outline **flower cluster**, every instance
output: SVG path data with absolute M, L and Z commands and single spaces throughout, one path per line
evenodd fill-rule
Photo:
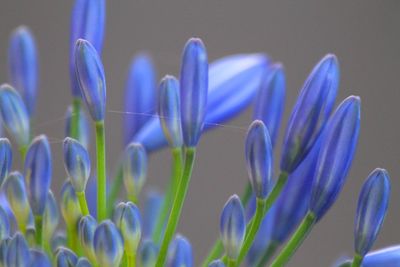
M 125 149 L 118 163 L 118 171 L 113 179 L 107 181 L 105 138 L 106 78 L 101 58 L 105 20 L 105 0 L 76 0 L 72 13 L 70 52 L 70 72 L 72 103 L 66 114 L 65 138 L 62 144 L 65 170 L 68 178 L 62 186 L 60 199 L 56 200 L 51 190 L 52 175 L 52 153 L 48 138 L 33 131 L 38 84 L 37 50 L 33 35 L 27 27 L 19 27 L 11 35 L 8 55 L 11 82 L 0 86 L 0 119 L 19 150 L 22 164 L 19 171 L 12 171 L 13 151 L 8 138 L 0 138 L 0 267 L 48 266 L 149 267 L 190 267 L 194 265 L 192 247 L 188 239 L 176 232 L 191 178 L 196 152 L 202 133 L 232 118 L 253 104 L 253 120 L 250 124 L 243 147 L 249 180 L 242 195 L 231 195 L 222 210 L 220 220 L 220 235 L 201 266 L 269 266 L 277 267 L 285 265 L 317 223 L 323 218 L 340 194 L 355 155 L 360 126 L 360 97 L 350 96 L 333 109 L 339 86 L 339 61 L 332 53 L 323 57 L 312 70 L 302 87 L 286 128 L 277 178 L 274 178 L 273 157 L 284 108 L 285 88 L 285 72 L 282 64 L 274 62 L 264 54 L 245 54 L 229 56 L 208 64 L 207 50 L 201 39 L 193 38 L 188 40 L 183 50 L 179 79 L 167 74 L 156 89 L 153 63 L 148 55 L 140 54 L 133 59 L 126 83 L 123 125 L 123 142 Z M 354 259 L 340 262 L 334 266 L 400 266 L 400 246 L 370 252 L 382 225 L 388 208 L 390 189 L 389 175 L 386 170 L 378 168 L 369 175 L 360 192 L 354 227 Z M 167 146 L 171 153 L 172 171 L 170 181 L 164 196 L 153 192 L 147 195 L 142 210 L 138 208 L 141 192 L 147 178 L 148 154 Z M 91 158 L 89 152 L 89 128 L 95 128 L 96 144 L 96 159 Z M 125 190 L 128 202 L 117 202 L 122 186 Z M 65 227 L 59 227 L 61 216 Z M 84 106 L 91 116 L 85 116 Z

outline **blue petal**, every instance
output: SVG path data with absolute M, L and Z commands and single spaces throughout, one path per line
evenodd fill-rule
M 194 261 L 193 257 L 193 253 L 191 245 L 188 239 L 178 234 L 170 246 L 168 253 L 168 261 L 167 266 L 170 267 L 192 267 L 194 266 L 193 261 Z
M 1 186 L 5 178 L 7 177 L 12 165 L 12 150 L 11 145 L 8 139 L 4 138 L 0 138 L 0 186 Z
M 52 266 L 51 262 L 47 256 L 46 254 L 39 250 L 35 249 L 31 249 L 30 252 L 30 259 L 31 259 L 29 267 L 50 267 Z
M 118 266 L 122 258 L 123 254 L 123 241 L 118 230 L 114 224 L 110 220 L 106 220 L 99 224 L 95 231 L 94 238 L 94 245 L 97 261 L 100 266 Z

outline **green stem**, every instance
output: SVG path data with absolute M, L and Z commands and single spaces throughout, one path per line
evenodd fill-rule
M 236 266 L 237 262 L 233 259 L 228 258 L 227 261 L 227 267 L 232 267 Z
M 285 265 L 290 259 L 301 244 L 309 234 L 316 221 L 316 217 L 313 212 L 308 212 L 306 216 L 293 235 L 289 241 L 277 257 L 272 263 L 271 267 L 281 267 Z
M 117 174 L 114 179 L 109 193 L 107 199 L 108 197 L 107 206 L 107 215 L 110 216 L 113 210 L 114 206 L 115 203 L 120 191 L 120 189 L 123 183 L 123 169 L 121 165 L 119 165 L 118 169 Z
M 361 255 L 357 254 L 355 254 L 351 267 L 360 267 L 362 263 L 363 259 L 363 257 Z
M 264 217 L 268 212 L 269 210 L 275 202 L 278 197 L 286 184 L 288 176 L 288 173 L 284 172 L 281 172 L 275 185 L 272 190 L 267 197 L 264 210 Z
M 221 256 L 224 249 L 222 242 L 220 239 L 218 239 L 210 251 L 207 257 L 203 262 L 201 266 L 204 267 L 208 267 L 209 263 L 215 259 L 216 259 Z M 252 190 L 250 182 L 249 181 L 246 185 L 245 190 L 242 195 L 241 200 L 244 207 L 246 207 L 252 195 Z
M 255 214 L 252 221 L 248 234 L 246 234 L 246 237 L 243 244 L 236 262 L 236 266 L 240 266 L 240 265 L 250 249 L 253 242 L 255 238 L 262 221 L 264 217 L 265 201 L 265 199 L 261 199 L 257 198 L 256 201 L 256 207 Z
M 76 226 L 68 225 L 66 226 L 67 232 L 67 244 L 69 248 L 73 251 L 77 251 L 77 242 L 78 244 L 77 237 L 77 231 Z
M 183 205 L 187 192 L 192 172 L 194 160 L 195 160 L 195 150 L 194 146 L 186 149 L 184 166 L 182 178 L 181 178 L 176 192 L 169 219 L 166 227 L 164 236 L 161 245 L 160 251 L 156 263 L 156 267 L 160 267 L 164 266 L 169 245 L 173 236 L 175 233 L 177 225 L 178 224 Z
M 180 178 L 182 174 L 182 148 L 172 148 L 172 172 L 171 176 L 166 195 L 165 196 L 162 207 L 157 219 L 153 233 L 153 239 L 155 243 L 159 243 L 162 236 L 162 232 L 165 224 L 166 219 L 173 203 L 173 198 L 175 195 L 177 186 L 179 182 Z
M 106 218 L 106 196 L 107 198 L 106 191 L 106 165 L 105 142 L 105 132 L 104 121 L 97 121 L 95 127 L 96 125 L 96 143 L 97 165 L 97 207 L 98 221 L 100 222 Z
M 127 262 L 126 266 L 129 267 L 136 267 L 136 256 L 137 255 L 133 254 L 128 255 L 127 253 Z
M 79 123 L 80 115 L 81 103 L 81 99 L 77 97 L 74 97 L 72 101 L 72 110 L 71 117 L 70 136 L 73 138 L 78 140 L 80 134 Z
M 262 267 L 266 266 L 266 265 L 276 251 L 279 245 L 279 243 L 272 241 L 268 244 L 268 245 L 263 255 L 256 265 L 258 267 Z
M 28 149 L 28 145 L 23 145 L 19 147 L 19 149 L 21 160 L 22 165 L 24 164 L 26 156 Z
M 35 216 L 35 227 L 36 233 L 35 231 L 36 237 L 36 244 L 40 247 L 42 247 L 43 243 L 42 241 L 43 239 L 42 228 L 43 224 L 42 221 L 42 217 L 40 216 Z
M 79 202 L 83 217 L 84 216 L 89 215 L 89 211 L 86 199 L 85 193 L 84 191 L 82 192 L 76 192 L 77 197 Z

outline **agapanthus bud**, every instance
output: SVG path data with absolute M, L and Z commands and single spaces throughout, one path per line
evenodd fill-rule
M 12 84 L 20 93 L 23 98 L 29 114 L 31 117 L 35 112 L 38 78 L 38 60 L 36 44 L 32 32 L 25 26 L 20 26 L 14 30 L 11 36 L 9 44 L 8 55 L 10 78 Z
M 42 222 L 43 226 L 43 237 L 46 242 L 50 242 L 51 239 L 59 223 L 60 217 L 59 209 L 58 208 L 58 204 L 55 199 L 53 193 L 49 190 L 47 197 L 45 208 L 45 210 L 43 214 L 43 218 Z
M 72 95 L 75 97 L 80 97 L 81 93 L 76 78 L 75 59 L 74 54 L 76 41 L 80 38 L 88 40 L 96 49 L 100 54 L 102 49 L 104 36 L 105 20 L 105 0 L 76 0 L 72 13 L 71 20 L 70 50 L 70 74 L 72 89 Z
M 78 141 L 87 149 L 89 148 L 90 138 L 89 139 L 90 133 L 90 131 L 88 119 L 84 111 L 82 110 L 81 110 L 78 115 L 79 116 L 78 121 L 79 119 L 79 132 L 77 138 Z M 71 123 L 72 115 L 73 109 L 72 111 L 72 106 L 69 106 L 66 113 L 65 118 L 66 116 L 65 127 L 65 137 L 71 136 Z
M 262 121 L 256 119 L 250 126 L 246 137 L 245 154 L 247 166 L 247 170 L 251 185 L 252 185 L 253 191 L 257 198 L 261 199 L 265 199 L 267 196 L 270 188 L 272 176 L 272 146 L 267 128 Z
M 79 222 L 79 239 L 86 256 L 93 262 L 97 261 L 96 260 L 96 256 L 95 254 L 93 241 L 94 239 L 94 234 L 97 226 L 97 222 L 92 216 L 88 215 L 82 217 Z
M 155 113 L 156 85 L 156 76 L 152 60 L 148 54 L 139 54 L 132 59 L 126 82 L 124 97 L 123 134 L 124 132 L 124 146 L 128 145 L 132 140 L 133 136 L 139 131 L 146 122 L 152 118 L 151 114 Z
M 28 245 L 25 239 L 21 233 L 16 233 L 12 239 L 11 240 L 8 246 L 6 260 L 6 266 L 9 267 L 18 267 L 29 266 L 30 260 L 30 254 Z
M 88 259 L 82 257 L 80 258 L 79 259 L 75 267 L 92 267 L 92 266 Z
M 71 250 L 65 247 L 59 247 L 56 252 L 55 259 L 55 261 L 56 267 L 72 267 L 76 266 L 78 259 L 77 255 Z
M 37 249 L 30 249 L 30 259 L 31 259 L 29 267 L 52 267 L 51 261 L 49 259 L 46 254 L 41 251 Z
M 356 216 L 354 233 L 355 239 L 355 251 L 358 255 L 363 256 L 370 250 L 379 232 L 384 220 L 388 208 L 390 193 L 390 183 L 389 176 L 386 170 L 382 169 L 375 169 L 368 177 L 363 186 L 359 196 Z
M 220 228 L 221 240 L 225 248 L 227 256 L 231 259 L 236 259 L 238 256 L 241 248 L 243 244 L 246 230 L 246 224 L 243 206 L 238 196 L 233 194 L 226 203 L 222 211 L 220 219 Z
M 156 263 L 159 250 L 158 246 L 152 241 L 152 240 L 148 239 L 142 242 L 140 246 L 139 252 L 139 256 L 138 260 L 139 264 L 140 267 L 154 267 Z
M 182 138 L 182 133 L 180 117 L 180 109 L 181 111 L 180 102 L 179 87 L 179 83 L 175 77 L 167 75 L 161 81 L 159 86 L 158 109 L 158 113 L 163 131 L 168 142 L 170 147 L 174 148 L 182 146 L 183 142 Z
M 321 148 L 318 156 L 312 189 L 312 193 L 309 208 L 314 214 L 318 220 L 322 217 L 335 201 L 341 190 L 351 166 L 355 151 L 359 133 L 360 119 L 360 99 L 354 96 L 350 96 L 342 102 L 326 125 L 327 129 L 323 134 L 321 142 Z
M 129 196 L 139 197 L 138 196 L 145 182 L 147 174 L 147 154 L 145 150 L 141 144 L 137 143 L 131 143 L 125 150 L 123 161 L 123 179 L 126 190 Z
M 333 108 L 337 92 L 339 81 L 339 68 L 337 58 L 333 55 L 329 54 L 324 57 L 314 68 L 305 82 L 296 103 L 289 120 L 285 135 L 282 156 L 280 165 L 282 170 L 290 174 L 305 157 L 315 142 L 328 119 Z
M 153 234 L 154 229 L 163 204 L 164 198 L 159 192 L 155 191 L 150 191 L 146 193 L 146 197 L 142 215 L 143 221 L 142 228 L 143 226 L 142 233 L 142 237 L 147 238 L 151 238 Z
M 61 212 L 63 217 L 67 225 L 76 225 L 82 215 L 79 202 L 77 198 L 76 193 L 70 181 L 68 179 L 63 185 L 61 191 L 61 204 L 60 202 Z
M 195 147 L 199 140 L 203 127 L 206 113 L 208 89 L 208 61 L 206 49 L 203 43 L 200 39 L 192 38 L 186 44 L 183 52 L 180 79 L 181 115 L 181 122 L 184 145 L 188 147 Z
M 183 236 L 178 234 L 173 241 L 169 248 L 168 255 L 168 261 L 167 266 L 170 267 L 190 267 L 194 266 L 194 261 L 193 256 L 192 247 L 188 239 Z
M 5 181 L 3 187 L 7 197 L 8 202 L 10 205 L 14 215 L 19 225 L 24 225 L 28 222 L 29 216 L 31 211 L 27 195 L 24 182 L 23 177 L 19 172 L 12 172 Z
M 30 139 L 30 125 L 28 112 L 24 103 L 21 97 L 17 91 L 7 84 L 2 84 L 0 87 L 0 112 L 1 120 L 10 134 L 14 137 L 19 146 L 28 146 Z
M 106 84 L 104 70 L 100 57 L 95 48 L 87 40 L 80 39 L 76 42 L 75 51 L 75 60 L 77 80 L 84 100 L 93 120 L 97 122 L 104 120 L 106 104 Z
M 42 216 L 44 211 L 48 192 L 50 188 L 52 173 L 52 158 L 49 141 L 45 135 L 40 135 L 34 139 L 29 148 L 26 156 L 25 163 L 24 174 L 26 181 L 27 191 L 32 211 L 35 216 Z
M 113 267 L 119 265 L 123 255 L 123 240 L 116 226 L 109 220 L 106 220 L 99 224 L 95 231 L 94 238 L 94 245 L 96 256 L 97 262 L 100 266 L 107 267 Z
M 0 267 L 5 267 L 6 265 L 7 255 L 7 251 L 9 246 L 10 240 L 11 242 L 11 237 L 6 237 L 0 241 Z
M 5 178 L 7 177 L 12 165 L 12 150 L 11 145 L 8 139 L 6 138 L 0 138 L 0 186 L 1 186 Z
M 255 101 L 253 115 L 253 120 L 261 120 L 266 126 L 270 135 L 272 145 L 274 146 L 276 142 L 284 108 L 285 95 L 286 87 L 286 82 L 285 75 L 283 67 L 279 62 L 269 67 L 264 75 L 257 95 Z
M 66 236 L 65 232 L 61 231 L 59 231 L 55 233 L 51 241 L 51 251 L 55 253 L 58 249 L 58 248 L 67 246 L 66 245 Z
M 208 266 L 209 267 L 225 267 L 225 265 L 222 260 L 215 260 L 211 262 Z
M 385 266 L 389 267 L 390 266 L 397 267 L 400 261 L 400 246 L 398 245 L 378 250 L 367 254 L 363 261 L 362 266 L 365 267 L 370 267 Z
M 121 234 L 124 241 L 124 245 L 126 253 L 136 253 L 141 237 L 142 230 L 141 223 L 141 218 L 139 210 L 131 201 L 126 203 L 119 203 L 114 211 L 113 217 L 113 221 L 120 231 Z
M 73 138 L 68 137 L 65 138 L 63 143 L 64 159 L 64 165 L 71 182 L 74 187 L 75 191 L 80 193 L 85 191 L 86 185 L 90 175 L 90 171 L 91 167 L 90 158 L 89 154 L 83 145 Z
M 0 240 L 2 240 L 10 235 L 10 222 L 8 216 L 8 215 L 5 211 L 0 204 Z

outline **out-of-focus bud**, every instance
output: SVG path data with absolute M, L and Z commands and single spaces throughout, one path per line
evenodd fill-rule
M 364 257 L 371 248 L 382 226 L 388 208 L 390 193 L 390 183 L 389 176 L 386 170 L 377 168 L 371 173 L 365 182 L 359 196 L 355 222 L 354 237 L 355 235 L 355 251 L 359 256 Z
M 152 241 L 152 240 L 148 239 L 142 242 L 140 246 L 139 253 L 139 259 L 138 259 L 140 267 L 154 267 L 156 263 L 157 258 L 159 249 L 157 245 Z
M 315 172 L 309 209 L 316 217 L 316 221 L 320 219 L 334 203 L 342 188 L 347 176 L 347 174 L 350 169 L 355 152 L 358 139 L 360 123 L 360 99 L 354 96 L 350 96 L 342 102 L 326 125 L 327 129 L 323 134 L 321 142 L 321 148 L 319 154 Z
M 145 150 L 141 144 L 135 143 L 131 143 L 125 150 L 123 162 L 123 179 L 125 187 L 129 197 L 137 198 L 145 182 L 147 174 L 147 154 Z
M 142 237 L 145 238 L 152 238 L 153 233 L 157 219 L 160 213 L 163 203 L 164 197 L 159 192 L 155 191 L 150 191 L 146 193 L 146 197 L 144 205 L 143 212 Z
M 99 224 L 95 231 L 94 238 L 94 247 L 96 255 L 97 262 L 100 266 L 105 267 L 113 267 L 119 265 L 123 255 L 123 240 L 116 226 L 109 220 L 106 220 Z
M 286 131 L 284 140 L 282 156 L 280 164 L 281 170 L 290 173 L 297 167 L 307 154 L 320 134 L 328 119 L 333 108 L 337 92 L 339 81 L 339 67 L 336 55 L 328 54 L 316 65 L 305 82 L 290 117 Z
M 30 254 L 28 245 L 25 239 L 21 233 L 16 233 L 9 243 L 7 251 L 6 262 L 6 266 L 9 267 L 16 267 L 29 266 L 30 260 Z
M 68 179 L 63 185 L 61 191 L 61 204 L 60 202 L 61 212 L 63 217 L 67 225 L 72 226 L 76 226 L 82 214 L 78 200 L 74 189 L 70 181 Z
M 81 218 L 79 224 L 79 234 L 80 242 L 84 251 L 86 256 L 91 260 L 89 261 L 95 262 L 96 260 L 96 256 L 95 254 L 93 242 L 94 238 L 94 234 L 97 226 L 97 222 L 92 216 L 88 215 Z
M 6 265 L 7 255 L 7 251 L 9 246 L 10 240 L 11 242 L 11 237 L 6 237 L 0 241 L 0 267 L 5 267 Z
M 69 137 L 65 138 L 63 143 L 64 159 L 64 165 L 67 173 L 74 188 L 76 192 L 80 193 L 85 191 L 86 185 L 90 175 L 91 164 L 90 161 L 90 157 L 87 151 L 84 146 L 80 144 L 77 140 Z
M 238 196 L 233 194 L 226 203 L 222 211 L 220 221 L 220 228 L 221 240 L 225 248 L 226 253 L 229 259 L 236 259 L 238 256 L 241 248 L 243 244 L 246 231 L 246 224 L 243 206 Z
M 250 126 L 247 134 L 245 148 L 245 154 L 248 174 L 253 191 L 257 198 L 261 199 L 265 199 L 269 192 L 272 176 L 272 146 L 267 128 L 262 121 L 256 119 Z
M 42 220 L 43 226 L 43 239 L 47 241 L 45 242 L 50 242 L 51 239 L 59 223 L 60 217 L 59 209 L 53 194 L 50 190 L 47 196 L 47 199 L 43 216 L 43 222 Z
M 155 92 L 156 86 L 156 77 L 154 67 L 150 56 L 146 54 L 139 54 L 132 59 L 126 83 L 124 97 L 124 111 L 123 120 L 124 146 L 128 145 L 132 140 L 133 136 L 139 131 L 146 122 L 152 118 L 151 114 L 155 113 L 155 102 L 156 96 Z
M 77 78 L 82 95 L 91 116 L 94 121 L 102 121 L 104 120 L 106 104 L 106 84 L 104 70 L 100 57 L 96 50 L 87 40 L 80 39 L 76 42 L 75 51 L 75 61 Z
M 11 145 L 8 139 L 6 138 L 0 138 L 0 186 L 1 186 L 4 180 L 8 175 L 9 171 L 11 170 L 12 164 L 12 150 Z
M 83 110 L 81 110 L 78 115 L 79 116 L 78 121 L 79 119 L 79 132 L 77 138 L 78 141 L 87 149 L 89 148 L 90 138 L 90 129 L 88 120 L 87 116 Z M 71 136 L 71 125 L 72 115 L 73 109 L 72 111 L 72 106 L 69 106 L 66 113 L 65 118 L 66 116 L 65 127 L 65 135 L 66 137 Z
M 88 259 L 82 257 L 80 258 L 79 259 L 75 267 L 92 267 L 92 266 Z
M 78 259 L 77 255 L 71 250 L 65 247 L 59 247 L 56 252 L 55 259 L 55 263 L 56 267 L 71 267 L 76 266 Z
M 51 261 L 49 259 L 46 254 L 39 250 L 35 249 L 31 249 L 30 252 L 30 259 L 31 259 L 29 267 L 52 267 Z
M 55 233 L 51 241 L 51 249 L 54 254 L 60 247 L 65 247 L 66 245 L 66 236 L 65 232 L 59 231 Z
M 10 235 L 10 222 L 7 214 L 1 206 L 0 204 L 0 240 L 2 240 Z
M 282 64 L 278 63 L 269 67 L 263 77 L 258 93 L 256 97 L 255 102 L 253 117 L 254 120 L 261 120 L 266 126 L 270 135 L 272 145 L 274 146 L 276 142 L 284 108 L 285 95 L 286 87 L 286 83 L 284 71 Z
M 29 148 L 26 156 L 25 163 L 24 174 L 26 181 L 27 191 L 32 211 L 35 216 L 42 216 L 44 211 L 48 193 L 50 188 L 52 173 L 52 159 L 50 145 L 46 136 L 44 135 L 40 135 L 34 139 Z
M 194 266 L 193 254 L 191 245 L 188 239 L 178 234 L 175 238 L 170 247 L 168 253 L 168 261 L 167 266 L 170 267 L 190 267 Z
M 30 117 L 34 116 L 36 104 L 38 81 L 38 58 L 36 45 L 33 34 L 27 26 L 20 26 L 14 30 L 11 36 L 9 44 L 8 55 L 10 78 L 12 85 L 19 91 L 23 98 Z
M 208 89 L 208 61 L 206 49 L 202 41 L 196 38 L 191 38 L 186 44 L 183 52 L 180 79 L 181 115 L 181 122 L 184 145 L 187 147 L 195 147 L 199 141 L 201 133 L 203 129 L 206 112 Z
M 0 114 L 1 120 L 5 126 L 10 135 L 14 137 L 19 146 L 24 147 L 28 146 L 30 141 L 30 125 L 28 112 L 24 103 L 21 97 L 17 91 L 7 84 L 2 84 L 0 87 Z
M 215 260 L 211 262 L 208 266 L 209 267 L 225 267 L 225 265 L 222 260 Z

